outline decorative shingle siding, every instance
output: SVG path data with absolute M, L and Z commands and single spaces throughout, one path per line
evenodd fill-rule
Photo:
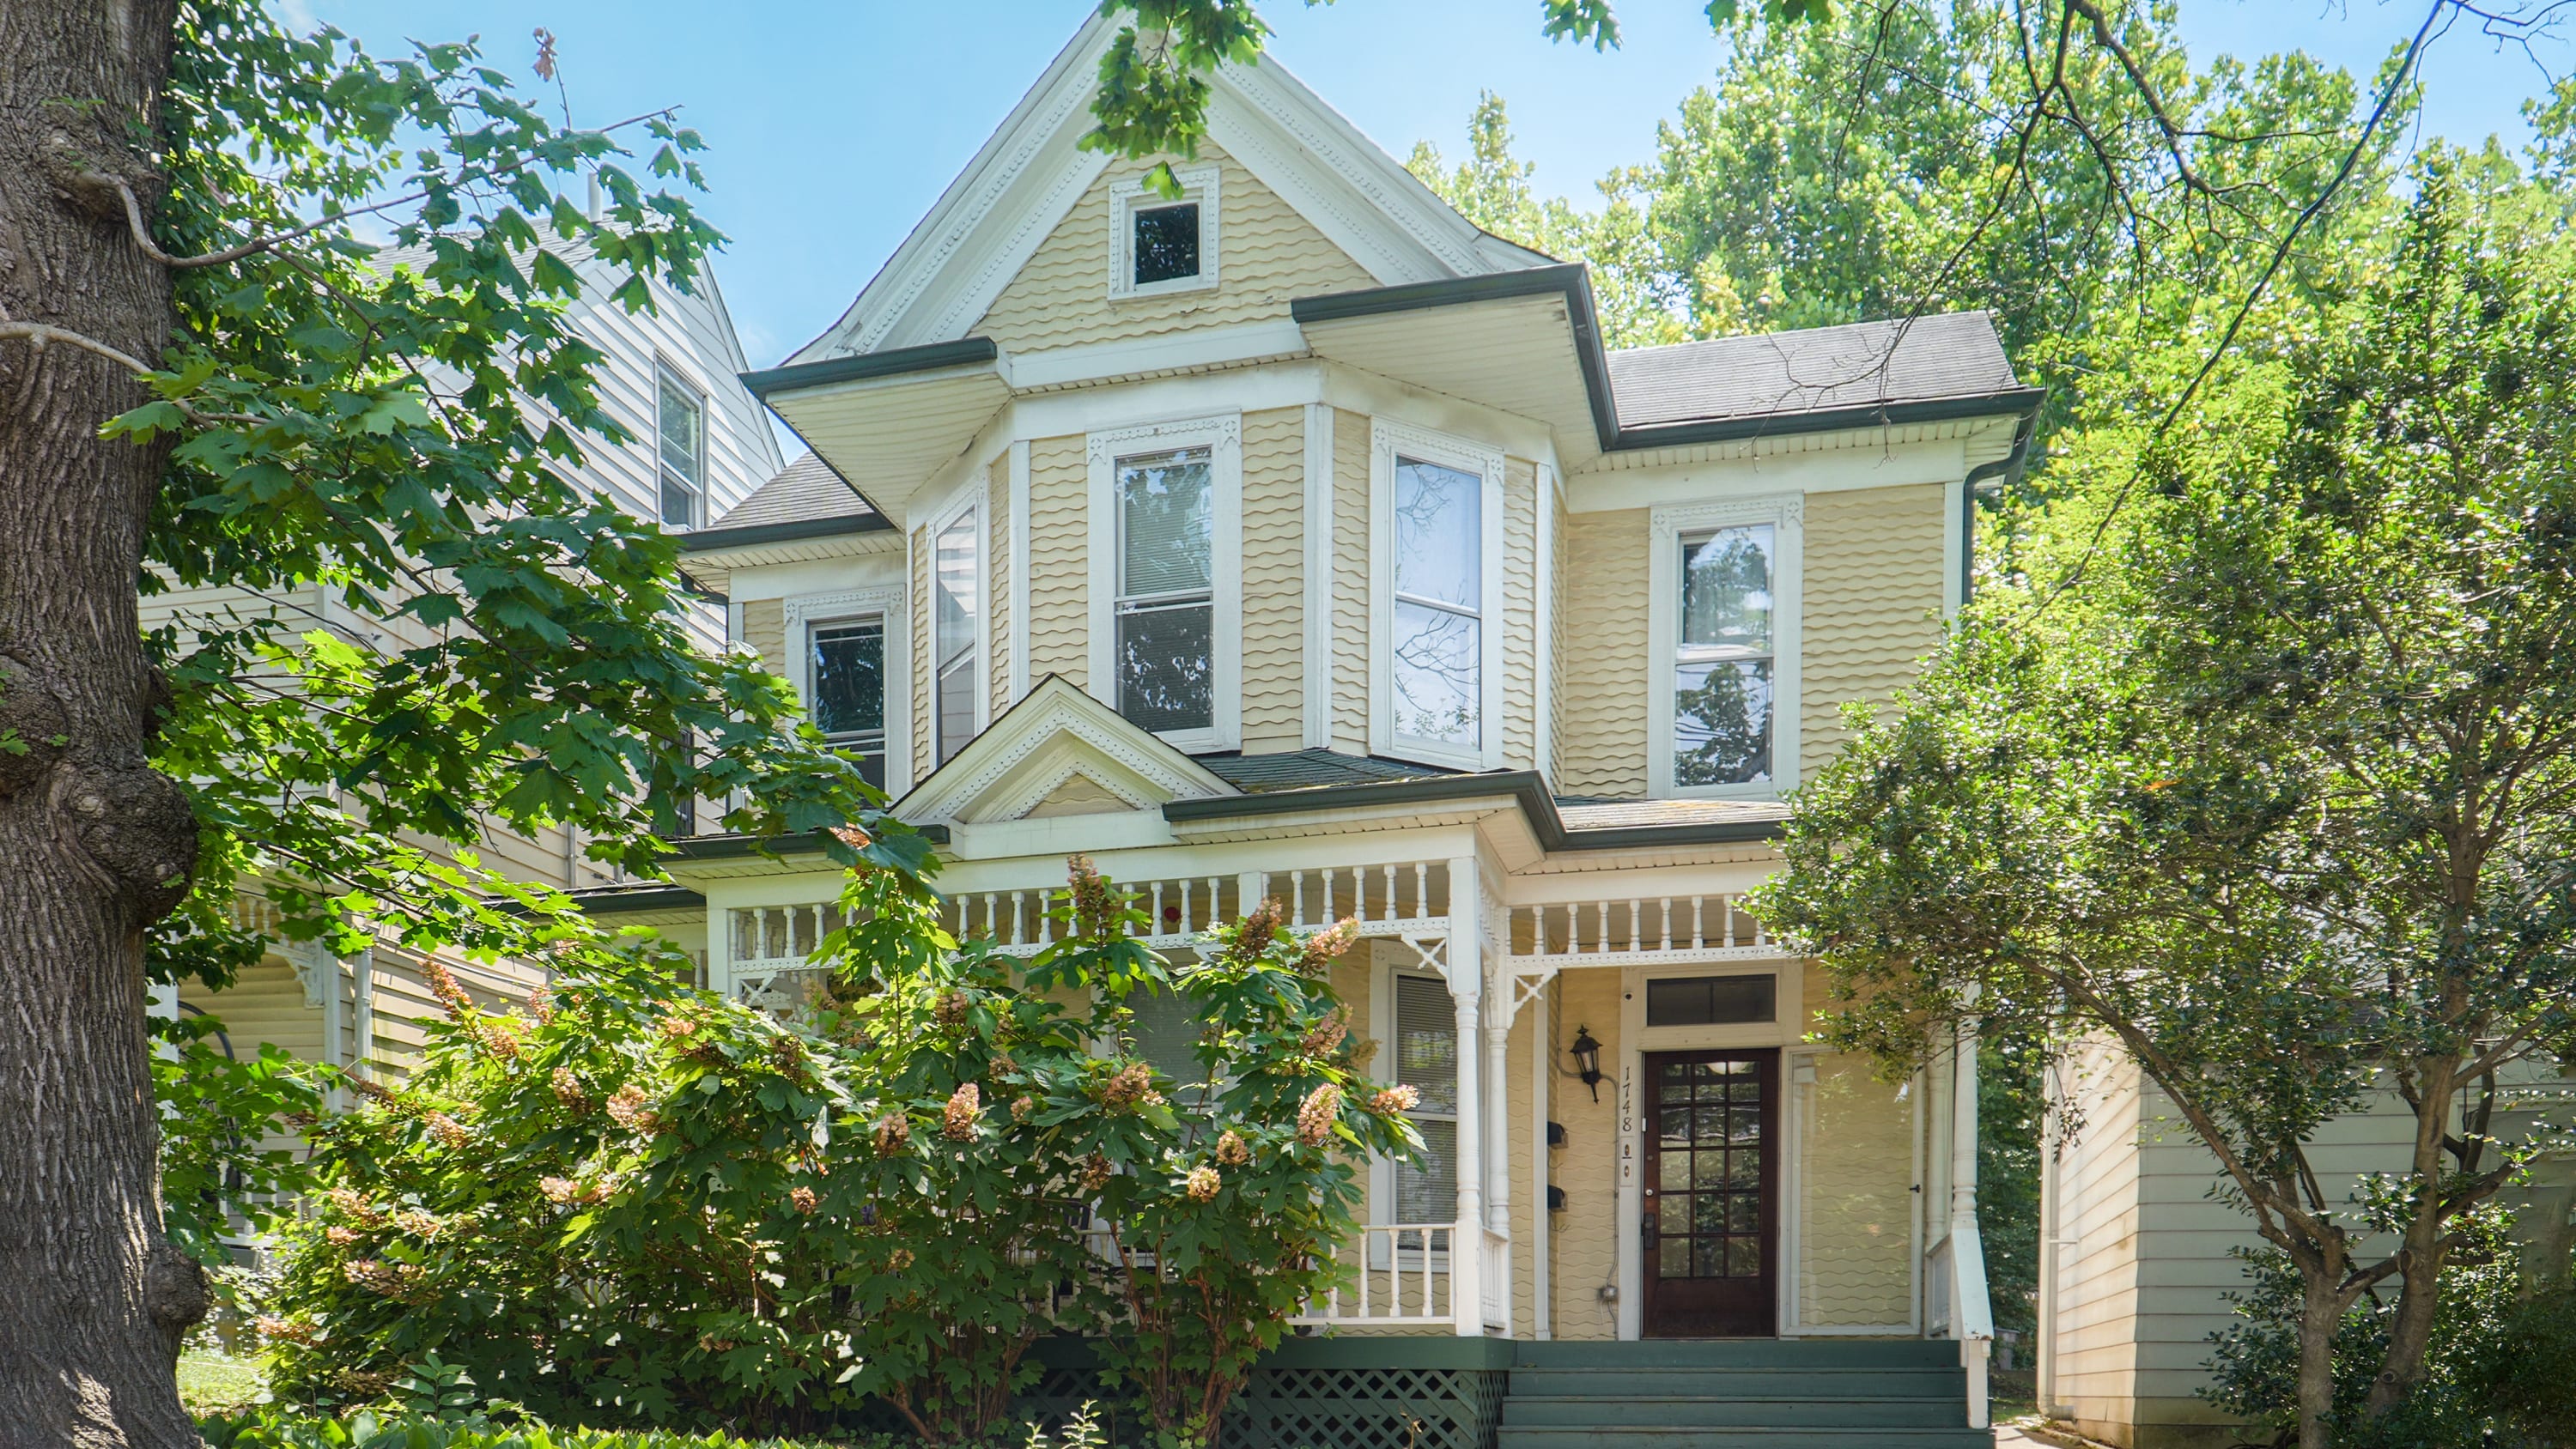
M 1293 408 L 1246 414 L 1242 422 L 1241 675 L 1242 750 L 1247 753 L 1297 750 L 1302 745 L 1304 588 L 1304 412 Z
M 1567 595 L 1567 516 L 1561 496 L 1551 488 L 1544 502 L 1544 525 L 1551 533 L 1549 554 L 1553 565 L 1552 596 L 1549 616 L 1543 623 L 1548 635 L 1549 658 L 1554 661 L 1555 673 L 1549 695 L 1542 705 L 1548 712 L 1550 758 L 1538 763 L 1550 780 L 1561 782 L 1565 776 L 1567 718 L 1563 703 L 1566 683 L 1568 602 Z
M 1070 436 L 1035 440 L 1030 446 L 1029 658 L 1032 684 L 1053 673 L 1080 687 L 1086 683 L 1088 663 L 1087 493 L 1088 479 L 1084 437 Z
M 1503 764 L 1508 768 L 1531 768 L 1536 750 L 1535 712 L 1537 623 L 1536 618 L 1536 467 L 1526 459 L 1507 459 L 1503 496 L 1503 593 L 1499 623 L 1502 630 L 1503 687 L 1502 692 Z
M 1649 510 L 1574 513 L 1567 521 L 1558 587 L 1569 647 L 1560 655 L 1556 676 L 1562 792 L 1635 798 L 1645 794 L 1647 713 L 1650 685 L 1646 622 L 1649 599 Z
M 1567 1210 L 1552 1215 L 1551 1296 L 1555 1339 L 1613 1339 L 1618 1335 L 1615 1306 L 1601 1301 L 1600 1288 L 1615 1281 L 1617 1245 L 1617 1082 L 1615 1065 L 1596 1102 L 1579 1079 L 1553 1073 L 1551 1119 L 1566 1127 L 1566 1146 L 1552 1151 L 1552 1182 L 1566 1193 Z M 1602 1059 L 1606 1065 L 1625 1060 L 1620 1031 L 1622 973 L 1615 969 L 1574 969 L 1560 974 L 1548 1019 L 1557 1050 L 1584 1026 L 1603 1044 Z
M 1010 516 L 1010 467 L 1007 453 L 990 464 L 986 497 L 989 519 L 989 550 L 985 562 L 988 629 L 986 672 L 991 719 L 997 719 L 1009 708 L 1011 646 L 1015 621 L 1011 617 L 1010 567 L 1012 555 L 1012 530 L 1023 522 Z
M 1918 660 L 1940 640 L 1939 612 L 1943 595 L 1943 487 L 1929 484 L 1809 495 L 1806 504 L 1803 568 L 1800 777 L 1809 778 L 1831 758 L 1846 737 L 1839 708 L 1854 700 L 1884 701 L 1915 675 Z
M 1143 174 L 1153 159 L 1114 163 L 1100 176 L 968 333 L 988 337 L 1009 353 L 1057 348 L 1286 318 L 1294 298 L 1374 287 L 1375 281 L 1278 196 L 1211 142 L 1203 144 L 1196 164 L 1219 167 L 1218 287 L 1113 301 L 1108 297 L 1112 186 Z
M 1369 671 L 1370 611 L 1368 566 L 1371 423 L 1367 416 L 1337 411 L 1334 418 L 1334 485 L 1332 557 L 1337 561 L 1333 590 L 1332 648 L 1332 748 L 1365 756 L 1369 751 Z
M 748 599 L 741 604 L 741 642 L 758 652 L 765 668 L 771 672 L 791 679 L 785 637 L 783 599 Z
M 1911 1094 L 1877 1079 L 1869 1059 L 1838 1053 L 1815 1056 L 1815 1082 L 1792 1088 L 1796 1109 L 1799 1191 L 1794 1205 L 1799 1249 L 1797 1315 L 1802 1328 L 1896 1328 L 1912 1319 L 1912 1222 L 1915 1205 L 1910 1138 Z M 1832 1006 L 1821 971 L 1806 974 L 1804 1005 L 1808 1019 Z

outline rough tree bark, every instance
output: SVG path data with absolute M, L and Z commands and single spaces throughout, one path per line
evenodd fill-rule
M 186 797 L 146 760 L 158 684 L 139 645 L 136 582 L 161 452 L 97 436 L 102 422 L 145 398 L 127 371 L 91 350 L 0 335 L 0 730 L 0 923 L 0 1447 L 176 1449 L 199 1442 L 176 1394 L 174 1364 L 180 1336 L 207 1308 L 203 1275 L 163 1237 L 157 1194 L 157 1127 L 145 1036 L 142 932 L 181 898 L 194 865 L 197 835 Z M 75 179 L 84 169 L 121 177 L 157 196 L 149 149 L 172 56 L 175 0 L 5 0 L 0 14 L 0 326 L 50 325 L 146 360 L 157 360 L 173 329 L 171 280 L 137 248 L 121 217 Z

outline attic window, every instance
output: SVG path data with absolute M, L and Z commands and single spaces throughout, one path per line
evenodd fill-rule
M 1135 298 L 1217 286 L 1218 240 L 1217 168 L 1208 165 L 1174 172 L 1183 189 L 1178 197 L 1166 196 L 1146 188 L 1142 176 L 1114 184 L 1112 191 L 1110 297 Z
M 1135 211 L 1131 215 L 1133 284 L 1140 286 L 1197 277 L 1200 264 L 1200 232 L 1199 207 L 1195 202 Z

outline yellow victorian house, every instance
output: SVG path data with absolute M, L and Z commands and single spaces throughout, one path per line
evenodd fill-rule
M 812 450 L 688 541 L 690 574 L 725 599 L 731 640 L 764 656 L 938 846 L 952 927 L 1034 952 L 1074 852 L 1138 893 L 1166 950 L 1267 897 L 1304 929 L 1360 922 L 1336 981 L 1379 1049 L 1374 1074 L 1418 1087 L 1425 1162 L 1376 1166 L 1350 1287 L 1310 1306 L 1286 1358 L 1366 1399 L 1409 1372 L 1450 1384 L 1447 1441 L 1478 1444 L 1980 1442 L 1987 1315 L 1974 1215 L 1972 1066 L 1893 1084 L 1806 1039 L 1824 989 L 1740 907 L 1775 865 L 1784 800 L 1842 740 L 1844 704 L 1888 698 L 1936 640 L 1967 585 L 1973 495 L 2019 466 L 2040 393 L 2020 384 L 1982 313 L 1608 352 L 1585 271 L 1478 231 L 1273 61 L 1216 75 L 1208 145 L 1174 164 L 1177 198 L 1146 188 L 1145 167 L 1081 149 L 1105 22 L 1079 33 L 841 318 L 785 365 L 743 379 Z M 840 880 L 814 843 L 684 838 L 667 884 L 588 892 L 591 907 L 701 948 L 709 986 L 792 1007 Z M 1256 1439 L 1379 1442 L 1253 1393 Z M 1149 1048 L 1188 1061 L 1187 1002 L 1148 1022 Z

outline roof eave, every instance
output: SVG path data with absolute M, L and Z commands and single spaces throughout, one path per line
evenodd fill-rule
M 775 523 L 711 528 L 682 535 L 681 546 L 684 553 L 705 554 L 807 539 L 891 531 L 894 525 L 881 514 L 869 513 L 818 519 L 794 519 Z
M 1292 300 L 1290 318 L 1302 327 L 1311 324 L 1460 305 L 1557 294 L 1564 298 L 1588 405 L 1601 448 L 1611 450 L 1618 430 L 1587 265 L 1577 262 L 1404 284 Z
M 1324 809 L 1454 802 L 1482 797 L 1510 799 L 1524 814 L 1545 851 L 1630 849 L 1767 842 L 1782 834 L 1783 822 L 1775 820 L 1722 822 L 1696 825 L 1628 827 L 1569 831 L 1537 771 L 1518 770 L 1312 788 L 1169 802 L 1161 808 L 1167 821 L 1180 822 L 1296 813 Z
M 968 337 L 959 340 L 800 363 L 739 374 L 743 386 L 765 402 L 775 393 L 959 367 L 996 363 L 999 347 L 988 337 Z
M 1980 417 L 2025 416 L 2036 412 L 2047 396 L 2044 387 L 2018 387 L 1979 394 L 1622 428 L 1605 451 L 1628 451 L 1695 446 L 1772 437 L 1949 421 Z

